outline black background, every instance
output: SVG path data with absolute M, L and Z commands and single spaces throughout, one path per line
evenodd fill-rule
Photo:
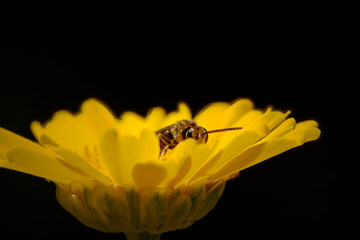
M 291 109 L 296 120 L 316 119 L 323 133 L 319 140 L 292 150 L 242 172 L 239 178 L 229 182 L 223 196 L 214 210 L 206 217 L 187 229 L 164 234 L 163 239 L 196 239 L 200 238 L 245 239 L 355 239 L 355 193 L 352 184 L 356 179 L 349 155 L 350 143 L 347 133 L 352 134 L 354 121 L 349 111 L 355 85 L 346 75 L 348 66 L 347 60 L 351 53 L 347 14 L 341 1 L 287 1 L 283 2 L 235 1 L 208 2 L 188 1 L 141 1 L 119 0 L 115 1 L 36 1 L 0 3 L 2 45 L 0 51 L 0 125 L 33 140 L 29 125 L 32 120 L 46 121 L 59 109 L 77 111 L 82 101 L 90 97 L 96 97 L 107 103 L 117 114 L 130 109 L 144 115 L 152 106 L 162 106 L 169 111 L 174 110 L 179 101 L 186 101 L 195 113 L 208 103 L 215 101 L 231 101 L 240 97 L 250 97 L 259 109 L 271 105 L 279 109 Z M 93 236 L 97 239 L 124 239 L 123 235 L 102 233 L 83 226 L 56 202 L 54 185 L 36 177 L 0 168 L 0 229 L 3 236 L 7 234 L 42 238 L 57 236 L 68 237 Z

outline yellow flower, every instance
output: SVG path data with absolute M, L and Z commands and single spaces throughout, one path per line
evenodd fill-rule
M 159 107 L 152 108 L 145 118 L 131 112 L 125 112 L 120 118 L 116 118 L 112 112 L 98 100 L 90 99 L 82 104 L 80 113 L 72 114 L 64 110 L 56 112 L 51 120 L 43 125 L 38 122 L 31 123 L 31 129 L 39 143 L 33 142 L 0 127 L 0 167 L 11 169 L 41 177 L 53 181 L 57 187 L 56 195 L 59 203 L 85 225 L 106 232 L 124 232 L 129 239 L 159 239 L 161 233 L 187 227 L 207 214 L 215 205 L 223 192 L 226 181 L 236 176 L 238 172 L 306 142 L 316 140 L 320 134 L 316 121 L 309 120 L 298 123 L 292 118 L 287 118 L 290 112 L 275 111 L 271 107 L 264 111 L 254 109 L 253 103 L 247 99 L 240 99 L 231 104 L 223 102 L 212 103 L 193 118 L 187 105 L 180 103 L 177 111 L 168 113 Z M 190 119 L 209 130 L 232 127 L 242 127 L 241 130 L 210 134 L 207 144 L 201 144 L 190 138 L 180 143 L 173 149 L 168 150 L 164 158 L 159 158 L 160 146 L 155 131 L 175 123 L 183 119 Z

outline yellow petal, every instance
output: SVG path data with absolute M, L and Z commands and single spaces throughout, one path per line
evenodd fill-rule
M 159 161 L 155 160 L 151 160 L 146 162 L 141 163 L 137 163 L 134 167 L 132 171 L 132 175 L 133 179 L 137 186 L 142 187 L 156 187 L 162 183 L 165 178 L 166 178 L 167 174 L 166 168 L 160 165 Z
M 231 159 L 240 153 L 245 149 L 253 144 L 266 135 L 266 132 L 256 131 L 243 131 L 229 143 L 222 147 L 223 151 L 221 156 L 220 158 L 214 167 L 219 167 L 224 164 L 224 163 L 230 159 Z
M 222 128 L 231 127 L 235 124 L 246 114 L 251 110 L 255 107 L 254 106 L 252 102 L 248 99 L 240 99 L 231 104 L 231 106 L 227 109 L 222 118 L 222 120 L 219 126 L 217 127 Z
M 318 130 L 318 123 L 315 121 L 311 120 L 307 120 L 296 124 L 295 131 L 297 131 L 304 132 L 305 134 L 306 141 L 312 141 L 317 140 L 320 136 L 321 132 L 319 128 Z
M 164 109 L 160 107 L 154 107 L 156 108 L 152 108 L 148 113 L 146 119 L 146 126 L 154 131 L 155 131 L 161 128 L 163 125 L 162 123 L 165 117 L 166 113 Z
M 124 113 L 123 113 L 120 119 L 119 124 L 117 129 L 119 134 L 124 135 L 133 135 L 138 136 L 145 125 L 145 119 L 141 116 L 137 114 L 134 112 L 129 111 Z
M 225 111 L 230 106 L 229 103 L 221 102 L 216 102 L 211 104 L 210 104 L 204 108 L 198 113 L 196 115 L 194 119 L 194 121 L 204 127 L 208 130 L 216 129 L 219 128 L 219 124 L 221 121 Z
M 178 144 L 174 150 L 169 150 L 162 161 L 157 159 L 155 162 L 165 168 L 167 173 L 166 179 L 162 183 L 160 187 L 164 187 L 169 186 L 174 187 L 184 182 L 186 176 L 192 168 L 192 158 L 195 148 L 199 146 L 199 145 L 195 140 L 191 139 L 186 139 L 188 140 L 182 142 Z
M 163 122 L 163 127 L 173 124 L 181 120 L 186 119 L 191 119 L 192 116 L 189 108 L 185 103 L 181 102 L 180 102 L 178 106 L 178 110 L 173 112 L 170 112 L 165 118 Z
M 130 135 L 124 136 L 119 137 L 118 133 L 113 129 L 108 129 L 103 135 L 100 140 L 100 152 L 106 168 L 109 173 L 111 178 L 116 184 L 121 185 L 127 185 L 133 183 L 131 170 L 135 163 L 139 162 L 142 153 L 140 147 L 139 140 L 134 137 Z
M 26 147 L 14 147 L 7 152 L 7 157 L 8 161 L 1 161 L 0 166 L 6 168 L 30 174 L 36 176 L 46 178 L 55 182 L 68 183 L 77 180 L 88 176 L 85 173 L 64 161 L 52 155 Z
M 260 141 L 260 142 L 264 142 L 269 140 L 269 139 L 282 137 L 284 135 L 294 130 L 296 125 L 296 122 L 294 118 L 290 118 L 288 119 L 287 119 L 283 122 L 276 128 Z
M 66 111 L 62 110 L 55 113 L 52 120 L 45 125 L 43 128 L 40 123 L 34 121 L 31 125 L 31 129 L 36 137 L 39 138 L 42 134 L 46 134 L 48 136 L 61 146 L 78 152 L 83 152 L 86 145 L 87 146 L 95 146 L 97 143 L 96 139 L 86 126 L 74 116 L 70 113 Z
M 195 139 L 190 138 L 180 143 L 174 148 L 172 152 L 169 151 L 169 160 L 171 159 L 173 161 L 177 162 L 182 161 L 180 160 L 186 158 L 191 155 L 192 155 L 194 148 L 195 148 L 200 145 L 194 140 Z
M 273 111 L 271 115 L 268 120 L 268 126 L 270 131 L 271 131 L 282 123 L 288 116 L 291 112 L 292 111 L 288 111 L 284 113 L 283 113 L 279 111 Z
M 169 186 L 174 187 L 178 185 L 183 183 L 185 180 L 185 176 L 187 175 L 191 168 L 192 163 L 191 158 L 190 156 L 186 156 L 188 157 L 184 158 L 173 166 L 170 166 L 173 168 L 168 168 L 169 176 L 170 177 L 167 177 L 172 179 L 166 183 L 166 186 Z M 173 171 L 169 171 L 169 169 L 171 170 Z
M 183 181 L 187 183 L 189 183 L 190 180 L 192 180 L 192 178 L 199 170 L 205 163 L 209 157 L 212 152 L 212 148 L 210 147 L 206 144 L 199 144 L 192 150 L 191 157 L 191 169 L 190 169 L 188 174 L 184 180 Z
M 154 131 L 147 129 L 145 129 L 140 133 L 139 146 L 136 147 L 140 148 L 137 150 L 140 156 L 138 157 L 141 159 L 157 159 L 159 155 L 160 149 L 159 141 Z
M 215 182 L 221 178 L 225 178 L 237 172 L 256 164 L 281 153 L 290 149 L 301 145 L 306 142 L 315 140 L 320 136 L 320 131 L 317 127 L 317 123 L 314 121 L 306 121 L 296 124 L 294 119 L 290 118 L 283 122 L 268 135 L 252 146 L 246 149 L 237 156 L 230 160 L 217 170 L 211 178 L 211 181 Z
M 89 99 L 84 101 L 81 107 L 81 112 L 78 116 L 80 121 L 82 121 L 94 135 L 97 139 L 106 129 L 113 128 L 115 123 L 115 119 L 113 114 L 110 109 L 106 107 L 106 105 L 95 99 Z
M 184 182 L 185 178 L 190 171 L 193 167 L 193 158 L 194 154 L 196 148 L 200 146 L 195 140 L 191 139 L 187 139 L 187 140 L 179 144 L 178 145 L 169 156 L 165 156 L 166 160 L 162 162 L 167 169 L 168 173 L 166 182 L 171 186 L 175 186 Z
M 220 146 L 220 147 L 216 146 L 216 149 L 213 154 L 202 166 L 198 168 L 197 172 L 190 178 L 189 183 L 197 181 L 203 177 L 203 176 L 207 176 L 211 175 L 211 172 L 216 171 L 220 167 L 240 153 L 246 148 L 252 144 L 256 142 L 263 137 L 267 133 L 260 131 L 246 130 L 242 131 L 230 142 Z
M 5 150 L 15 146 L 21 146 L 42 151 L 47 151 L 46 149 L 37 143 L 34 142 L 21 136 L 10 131 L 0 127 L 0 148 L 4 149 Z
M 208 178 L 208 174 L 210 171 L 215 165 L 219 160 L 222 154 L 222 150 L 221 150 L 217 152 L 216 153 L 215 155 L 211 155 L 201 167 L 195 171 L 186 179 L 186 183 L 189 185 L 201 180 L 206 179 Z
M 260 122 L 259 119 L 265 114 L 258 110 L 252 110 L 248 112 L 241 118 L 235 123 L 236 125 L 237 126 L 245 128 L 250 127 L 251 127 L 258 124 Z
M 211 182 L 215 182 L 222 178 L 226 178 L 231 175 L 244 169 L 254 165 L 272 157 L 299 145 L 297 140 L 291 139 L 280 138 L 278 139 L 273 139 L 267 142 L 260 143 L 253 146 L 244 151 L 240 154 L 225 164 L 214 173 L 210 179 Z M 296 136 L 300 138 L 302 136 Z
M 104 175 L 86 162 L 78 155 L 74 152 L 70 150 L 60 147 L 57 147 L 53 148 L 54 153 L 55 152 L 60 156 L 64 159 L 63 160 L 69 163 L 79 169 L 80 169 L 89 176 L 94 179 L 104 184 L 111 184 L 112 182 L 108 177 Z
M 5 147 L 0 146 L 0 161 L 6 161 L 6 157 L 7 149 L 3 148 Z M 1 162 L 0 165 L 1 167 Z
M 55 141 L 45 134 L 41 134 L 40 138 L 39 139 L 39 143 L 45 146 L 56 147 L 60 146 L 59 145 L 59 144 L 55 142 Z
M 120 148 L 119 150 L 120 141 L 118 135 L 116 131 L 112 129 L 113 130 L 109 130 L 104 133 L 100 140 L 100 148 L 101 156 L 108 171 L 112 180 L 117 184 L 119 185 L 124 183 L 125 181 L 124 176 L 121 172 L 121 171 L 124 167 L 124 163 L 120 161 L 121 157 Z
M 215 150 L 213 151 L 218 151 L 225 148 L 232 142 L 236 143 L 237 142 L 244 142 L 239 145 L 243 144 L 247 145 L 248 142 L 253 142 L 257 141 L 267 135 L 269 132 L 268 126 L 266 122 L 258 122 L 254 119 L 254 124 L 247 125 L 247 126 L 239 130 L 213 134 L 209 137 L 209 146 L 210 146 Z M 239 148 L 238 147 L 237 152 L 239 152 L 243 149 Z M 249 137 L 245 135 L 250 134 Z

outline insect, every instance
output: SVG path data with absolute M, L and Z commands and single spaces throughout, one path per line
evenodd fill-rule
M 193 138 L 199 143 L 206 143 L 208 140 L 208 134 L 211 133 L 227 131 L 236 130 L 242 129 L 242 127 L 236 127 L 219 129 L 208 131 L 204 128 L 200 126 L 195 122 L 191 120 L 184 119 L 175 123 L 171 125 L 160 129 L 155 132 L 159 139 L 160 149 L 160 153 L 159 157 L 160 159 L 166 155 L 167 149 L 172 149 L 176 147 L 180 143 L 189 138 Z

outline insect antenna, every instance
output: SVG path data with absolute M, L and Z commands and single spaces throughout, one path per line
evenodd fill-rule
M 207 134 L 211 133 L 220 132 L 226 131 L 239 130 L 243 128 L 241 127 L 230 127 L 232 128 L 227 128 L 212 130 L 206 132 Z

